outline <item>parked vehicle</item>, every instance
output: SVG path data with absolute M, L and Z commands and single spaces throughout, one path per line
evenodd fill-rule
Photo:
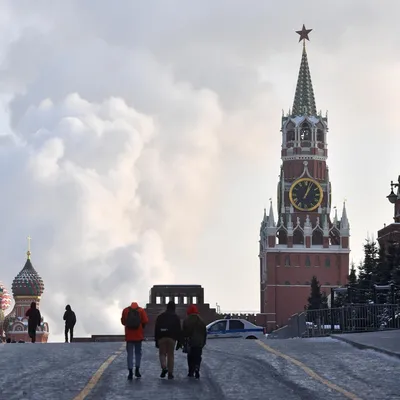
M 265 336 L 267 330 L 263 327 L 255 325 L 248 321 L 244 319 L 234 319 L 226 318 L 224 319 L 216 320 L 207 325 L 207 339 L 216 338 L 236 338 L 255 339 L 259 339 Z

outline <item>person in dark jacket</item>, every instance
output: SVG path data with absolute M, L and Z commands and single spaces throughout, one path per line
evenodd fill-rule
M 206 325 L 200 316 L 196 305 L 193 304 L 188 307 L 187 316 L 183 323 L 184 350 L 187 352 L 188 372 L 188 377 L 191 377 L 195 376 L 198 380 L 200 376 L 200 366 L 202 359 L 202 351 L 207 339 L 207 330 Z
M 174 377 L 173 373 L 174 369 L 174 358 L 175 344 L 177 351 L 182 345 L 182 334 L 180 318 L 178 316 L 175 311 L 175 302 L 169 301 L 166 311 L 159 315 L 156 320 L 155 329 L 155 340 L 156 346 L 159 350 L 159 357 L 162 371 L 160 377 L 163 378 L 168 374 L 168 379 L 173 379 Z
M 74 327 L 76 323 L 76 316 L 74 312 L 72 310 L 70 305 L 66 305 L 65 310 L 66 310 L 64 314 L 63 319 L 65 322 L 65 343 L 68 343 L 68 332 L 70 336 L 70 342 L 74 341 L 73 340 L 73 333 Z
M 26 317 L 28 317 L 28 332 L 29 336 L 31 339 L 32 343 L 35 343 L 36 339 L 36 328 L 40 326 L 42 317 L 41 316 L 40 312 L 36 307 L 36 302 L 32 302 L 30 307 L 27 311 L 26 313 Z

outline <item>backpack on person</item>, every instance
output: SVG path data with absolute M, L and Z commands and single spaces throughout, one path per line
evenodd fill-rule
M 138 308 L 135 308 L 129 307 L 128 313 L 125 326 L 128 328 L 133 329 L 138 329 L 141 325 L 141 316 Z

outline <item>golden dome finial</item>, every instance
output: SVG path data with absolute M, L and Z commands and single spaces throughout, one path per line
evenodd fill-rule
M 27 237 L 28 241 L 28 245 L 27 258 L 30 259 L 31 253 L 31 248 L 30 244 L 31 238 L 30 236 Z

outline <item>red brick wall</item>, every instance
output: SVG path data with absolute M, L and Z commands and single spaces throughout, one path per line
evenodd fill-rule
M 281 326 L 286 324 L 288 319 L 294 314 L 303 311 L 308 302 L 308 298 L 310 294 L 310 286 L 313 274 L 316 276 L 327 295 L 330 295 L 330 286 L 336 287 L 346 284 L 349 271 L 349 254 L 327 253 L 267 253 L 267 283 L 260 288 L 264 295 L 264 302 L 261 309 L 262 313 L 267 313 L 268 317 L 268 324 Z M 290 266 L 285 266 L 286 256 L 290 257 Z M 306 266 L 306 259 L 308 255 L 310 266 Z M 329 257 L 330 265 L 326 265 L 326 257 Z

